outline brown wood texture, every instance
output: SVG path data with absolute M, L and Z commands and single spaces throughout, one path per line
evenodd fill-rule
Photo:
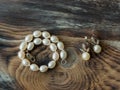
M 0 90 L 120 90 L 120 32 L 120 0 L 0 0 Z M 40 31 L 46 30 L 53 34 L 57 35 L 65 44 L 65 48 L 68 52 L 68 56 L 67 61 L 69 62 L 65 65 L 61 65 L 59 60 L 56 68 L 45 73 L 35 72 L 30 71 L 28 67 L 21 66 L 21 60 L 17 56 L 18 48 L 20 43 L 26 35 L 31 33 L 36 30 L 42 30 Z M 84 41 L 83 37 L 85 36 L 92 37 L 93 33 L 101 40 L 101 44 L 103 48 L 102 54 L 96 54 L 91 51 L 91 59 L 88 61 L 83 61 L 81 58 L 81 54 L 79 49 Z M 37 65 L 42 59 L 46 60 L 50 60 L 51 53 L 48 48 L 43 46 L 39 46 L 31 53 L 36 56 L 38 60 Z M 47 54 L 50 57 L 46 57 Z

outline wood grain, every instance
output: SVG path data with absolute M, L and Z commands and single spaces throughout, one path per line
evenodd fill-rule
M 60 0 L 4 0 L 0 0 L 0 90 L 120 90 L 120 31 L 120 11 L 119 0 Z M 65 65 L 61 65 L 60 60 L 57 64 L 56 68 L 45 73 L 35 72 L 30 71 L 28 67 L 21 66 L 21 61 L 18 59 L 17 54 L 19 45 L 26 35 L 31 33 L 36 30 L 46 30 L 53 34 L 57 35 L 60 39 L 62 41 L 65 43 L 65 47 L 68 53 L 68 57 L 67 59 L 68 63 Z M 79 49 L 84 41 L 83 37 L 86 36 L 91 37 L 94 33 L 101 41 L 101 45 L 103 46 L 103 50 L 101 54 L 94 54 L 91 50 L 91 60 L 86 62 L 81 59 L 81 54 Z M 51 53 L 49 49 L 45 47 L 41 46 L 35 49 L 31 54 L 36 55 L 38 61 L 35 63 L 39 64 L 43 60 L 50 60 Z

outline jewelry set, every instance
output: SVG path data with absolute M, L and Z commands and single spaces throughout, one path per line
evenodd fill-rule
M 62 60 L 61 61 L 62 64 L 66 64 L 67 63 L 66 58 L 68 57 L 67 52 L 65 49 L 64 44 L 63 42 L 59 40 L 57 36 L 53 35 L 50 35 L 50 33 L 46 31 L 35 31 L 31 34 L 27 35 L 23 41 L 21 43 L 19 47 L 19 49 L 18 56 L 20 60 L 21 58 L 21 62 L 23 66 L 25 66 L 29 67 L 31 71 L 36 71 L 45 72 L 49 70 L 50 69 L 56 68 L 55 67 L 56 65 L 58 60 Z M 36 59 L 35 56 L 33 56 L 30 52 L 35 49 L 35 47 L 41 46 L 39 45 L 44 45 L 49 48 L 52 54 L 51 59 L 46 66 L 46 63 L 44 66 L 43 64 L 39 66 L 36 64 L 30 61 L 34 61 L 35 63 Z M 82 44 L 82 48 L 79 50 L 83 53 L 82 54 L 81 56 L 83 60 L 89 60 L 90 58 L 90 50 L 93 50 L 96 54 L 100 53 L 102 49 L 100 45 L 99 44 L 99 40 L 98 40 L 93 37 L 92 36 L 90 40 L 89 41 L 87 37 L 85 37 L 85 44 Z M 93 48 L 91 49 L 88 47 L 86 46 L 88 45 L 93 46 Z

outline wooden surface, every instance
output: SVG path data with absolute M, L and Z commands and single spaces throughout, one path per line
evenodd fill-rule
M 0 0 L 0 90 L 120 90 L 120 1 L 118 0 Z M 67 61 L 69 62 L 65 65 L 61 65 L 59 60 L 56 68 L 45 73 L 35 72 L 30 71 L 29 68 L 22 66 L 20 61 L 17 56 L 18 48 L 20 43 L 24 38 L 27 34 L 31 33 L 36 30 L 46 30 L 53 34 L 57 35 L 65 44 L 66 49 L 68 53 Z M 101 54 L 97 55 L 92 52 L 91 53 L 92 58 L 88 62 L 82 61 L 81 56 L 79 49 L 84 41 L 83 37 L 86 36 L 90 37 L 94 33 L 101 41 L 101 45 L 103 46 L 103 50 Z M 49 55 L 49 49 L 44 47 L 39 47 L 32 52 L 41 61 L 41 54 L 44 59 L 50 59 L 50 57 L 46 58 L 46 55 Z

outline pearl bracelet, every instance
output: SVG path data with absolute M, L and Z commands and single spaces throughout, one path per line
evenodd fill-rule
M 64 49 L 64 45 L 63 42 L 59 41 L 58 37 L 54 35 L 51 36 L 49 32 L 45 31 L 41 32 L 42 31 L 34 31 L 33 34 L 30 34 L 26 36 L 24 41 L 22 41 L 19 47 L 20 51 L 18 52 L 18 56 L 22 61 L 21 60 L 22 64 L 22 65 L 26 66 L 30 66 L 30 70 L 35 71 L 41 70 L 39 71 L 41 72 L 45 72 L 49 69 L 53 69 L 56 65 L 56 63 L 60 58 L 62 61 L 66 61 L 65 60 L 67 57 L 67 53 Z M 52 57 L 52 61 L 48 61 L 50 62 L 46 65 L 42 65 L 38 66 L 37 64 L 31 64 L 30 61 L 26 56 L 26 51 L 32 51 L 36 44 L 37 47 L 37 45 L 41 45 L 42 44 L 46 46 L 49 46 L 50 50 L 53 52 Z M 58 50 L 61 52 L 56 51 Z

